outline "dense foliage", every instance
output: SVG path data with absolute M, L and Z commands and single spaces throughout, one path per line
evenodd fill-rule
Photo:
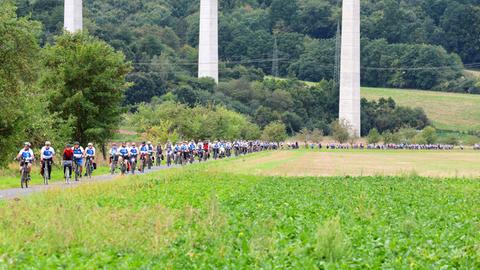
M 169 140 L 176 142 L 180 139 L 187 140 L 203 140 L 207 139 L 212 140 L 258 139 L 260 135 L 260 130 L 258 126 L 252 123 L 244 115 L 231 111 L 219 106 L 202 106 L 198 105 L 192 108 L 180 103 L 168 102 L 159 103 L 155 101 L 151 104 L 144 104 L 139 106 L 137 112 L 128 117 L 129 123 L 136 128 L 138 132 L 146 133 L 150 139 L 163 143 Z
M 124 54 L 115 51 L 106 43 L 97 39 L 81 33 L 73 35 L 66 33 L 56 39 L 55 45 L 45 47 L 45 75 L 42 79 L 42 88 L 50 90 L 49 103 L 49 111 L 57 114 L 62 119 L 72 121 L 73 137 L 83 144 L 93 141 L 103 145 L 112 137 L 122 117 L 123 110 L 120 105 L 123 98 L 123 92 L 128 86 L 125 81 L 125 77 L 130 70 L 130 66 L 125 62 Z
M 362 1 L 363 67 L 363 85 L 447 90 L 451 89 L 469 91 L 464 85 L 476 85 L 472 80 L 461 81 L 462 62 L 456 54 L 466 63 L 480 62 L 480 8 L 475 0 L 421 0 L 414 3 L 406 0 L 390 0 L 372 1 Z M 263 73 L 284 76 L 296 76 L 300 79 L 316 81 L 334 78 L 337 27 L 341 14 L 339 1 L 325 0 L 230 0 L 220 2 L 220 56 L 224 63 L 221 67 L 222 79 L 227 80 L 240 74 L 258 77 Z M 85 24 L 90 33 L 99 37 L 126 54 L 127 58 L 135 63 L 135 72 L 129 75 L 129 80 L 136 83 L 127 93 L 126 103 L 148 102 L 153 96 L 159 96 L 185 82 L 190 81 L 185 77 L 196 76 L 199 0 L 183 0 L 103 1 L 85 0 Z M 23 15 L 30 14 L 45 25 L 44 41 L 53 41 L 52 35 L 61 31 L 62 26 L 63 0 L 50 0 L 40 1 L 16 0 L 20 7 L 19 14 Z M 274 55 L 278 55 L 278 61 L 271 61 Z M 241 72 L 237 65 L 245 66 Z M 278 51 L 274 52 L 276 40 Z
M 84 34 L 59 36 L 54 43 L 43 48 L 39 47 L 40 23 L 24 18 L 17 17 L 14 6 L 8 1 L 1 1 L 0 8 L 0 87 L 2 115 L 0 117 L 0 165 L 5 165 L 7 160 L 12 157 L 24 141 L 30 141 L 36 148 L 48 140 L 59 146 L 71 140 L 80 140 L 83 144 L 89 140 L 102 144 L 110 138 L 121 116 L 122 110 L 121 103 L 126 85 L 125 76 L 130 70 L 121 52 L 114 52 L 113 48 L 104 42 Z
M 413 108 L 398 106 L 393 99 L 390 98 L 386 99 L 382 98 L 377 101 L 367 101 L 366 99 L 362 99 L 362 109 L 361 113 L 362 129 L 362 134 L 367 135 L 372 128 L 376 128 L 381 133 L 388 131 L 393 132 L 398 130 L 403 127 L 411 127 L 420 130 L 427 126 L 430 122 L 422 108 Z

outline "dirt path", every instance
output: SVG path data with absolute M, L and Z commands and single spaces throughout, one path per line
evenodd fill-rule
M 86 180 L 82 178 L 83 181 L 77 182 L 73 182 L 70 184 L 66 184 L 62 181 L 54 182 L 47 186 L 43 185 L 36 185 L 31 187 L 27 189 L 16 188 L 12 189 L 0 190 L 0 200 L 5 199 L 13 199 L 30 195 L 36 193 L 41 192 L 52 189 L 64 189 L 77 187 L 81 185 L 88 184 L 110 181 L 114 180 L 120 176 L 118 174 L 114 175 L 107 175 L 93 176 L 91 180 Z M 163 165 L 161 166 L 152 168 L 144 173 L 146 174 L 175 167 L 176 166 L 168 167 Z

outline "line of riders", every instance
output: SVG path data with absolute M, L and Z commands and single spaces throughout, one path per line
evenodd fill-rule
M 185 165 L 196 161 L 201 162 L 210 159 L 219 159 L 233 156 L 245 155 L 250 153 L 268 150 L 275 150 L 279 148 L 279 144 L 270 142 L 256 141 L 246 141 L 238 140 L 233 142 L 227 141 L 216 141 L 212 143 L 208 141 L 201 141 L 197 142 L 193 141 L 174 144 L 169 141 L 163 146 L 159 143 L 155 148 L 151 142 L 144 142 L 137 146 L 135 142 L 128 144 L 125 142 L 121 144 L 113 143 L 109 153 L 110 172 L 114 175 L 118 167 L 122 175 L 129 173 L 134 174 L 136 170 L 144 173 L 146 168 L 150 169 L 155 165 L 159 167 L 164 159 L 167 166 L 178 165 Z M 73 145 L 67 144 L 63 151 L 62 160 L 65 183 L 70 184 L 72 180 L 79 181 L 83 176 L 91 178 L 93 172 L 96 168 L 95 158 L 96 154 L 96 150 L 92 143 L 88 143 L 88 145 L 85 149 L 76 141 Z M 20 161 L 21 187 L 27 188 L 32 176 L 30 176 L 32 165 L 35 160 L 35 156 L 30 143 L 26 142 L 14 160 Z M 40 172 L 43 177 L 46 186 L 51 178 L 52 167 L 56 152 L 48 140 L 40 151 L 41 168 Z
M 355 144 L 342 144 L 330 143 L 324 144 L 320 143 L 316 144 L 312 143 L 307 144 L 307 148 L 314 149 L 325 149 L 329 150 L 342 149 L 358 149 L 362 150 L 365 149 L 374 150 L 372 149 L 381 150 L 454 150 L 456 146 L 449 144 L 403 144 L 405 143 L 397 144 L 361 144 L 363 143 Z M 298 149 L 299 147 L 298 143 L 293 144 L 287 143 L 288 149 Z M 480 150 L 480 144 L 476 144 L 473 148 L 475 150 Z M 458 145 L 458 149 L 463 150 L 466 148 L 462 145 Z
M 147 168 L 151 169 L 154 164 L 160 166 L 164 160 L 167 166 L 178 165 L 185 165 L 190 163 L 206 161 L 210 159 L 220 159 L 235 156 L 245 155 L 249 153 L 270 150 L 274 150 L 278 149 L 278 144 L 274 143 L 258 141 L 216 141 L 212 143 L 208 141 L 201 141 L 195 142 L 194 140 L 181 142 L 175 144 L 169 141 L 163 146 L 159 144 L 155 147 L 149 142 L 143 142 L 138 148 L 134 142 L 129 145 L 124 142 L 119 146 L 114 142 L 109 153 L 110 159 L 110 170 L 113 175 L 118 166 L 122 175 L 129 172 L 134 174 L 136 169 L 142 172 Z M 136 168 L 139 160 L 141 165 Z

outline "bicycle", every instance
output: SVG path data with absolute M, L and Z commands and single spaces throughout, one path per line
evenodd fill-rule
M 75 158 L 74 157 L 73 164 L 74 178 L 75 182 L 78 182 L 79 181 L 80 173 L 78 162 L 78 160 L 79 159 Z
M 93 158 L 91 157 L 87 157 L 86 160 L 85 166 L 86 172 L 86 176 L 90 179 L 92 178 L 93 168 L 93 161 L 92 163 Z
M 70 173 L 73 169 L 73 162 L 70 160 L 65 160 L 63 161 L 64 169 L 65 183 L 68 184 L 72 183 L 71 182 L 71 177 Z
M 146 165 L 148 157 L 147 156 L 142 154 L 140 160 L 139 172 L 145 173 L 143 172 L 145 172 L 145 168 L 148 166 Z
M 136 166 L 137 160 L 136 162 L 136 157 L 132 157 L 130 158 L 130 162 L 131 172 L 133 176 L 135 173 Z
M 125 175 L 126 171 L 127 171 L 127 167 L 128 157 L 121 157 L 119 158 L 120 166 L 121 175 Z
M 43 171 L 44 185 L 48 185 L 49 183 L 49 177 L 50 179 L 49 171 L 49 167 L 50 169 L 53 163 L 51 159 L 47 159 L 43 161 L 43 165 L 44 165 Z
M 112 156 L 111 159 L 110 170 L 112 176 L 113 174 L 114 176 L 115 172 L 117 165 L 118 157 L 116 156 Z
M 151 155 L 154 153 L 149 153 L 147 159 L 147 167 L 150 171 L 152 169 L 153 163 L 153 159 L 152 161 L 153 156 Z
M 28 184 L 30 180 L 28 169 L 28 165 L 29 165 L 31 161 L 27 161 L 26 159 L 22 158 L 21 178 L 21 188 L 28 188 Z
M 167 153 L 166 164 L 167 162 L 167 167 L 170 167 L 172 164 L 172 160 L 174 159 L 173 157 L 173 153 L 172 151 L 168 151 Z

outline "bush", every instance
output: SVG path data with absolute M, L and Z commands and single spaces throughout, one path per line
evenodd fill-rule
M 432 144 L 436 143 L 437 139 L 436 129 L 430 126 L 428 126 L 422 131 L 421 135 L 424 140 L 426 144 Z
M 381 141 L 382 138 L 380 134 L 376 128 L 372 128 L 374 129 L 371 129 L 367 137 L 367 142 L 370 144 L 376 144 Z
M 219 106 L 209 106 L 209 107 L 198 105 L 192 108 L 182 104 L 169 101 L 168 102 L 147 104 L 139 105 L 136 113 L 129 115 L 128 122 L 137 129 L 140 133 L 146 132 L 161 140 L 178 137 L 186 139 L 193 139 L 197 140 L 210 139 L 224 139 L 229 140 L 240 139 L 258 139 L 260 134 L 259 127 L 251 122 L 247 117 L 236 112 L 231 111 Z M 155 102 L 161 102 L 156 99 Z
M 266 126 L 263 131 L 262 136 L 262 140 L 273 142 L 282 142 L 287 138 L 286 127 L 284 123 L 276 121 L 278 122 L 273 122 Z
M 330 262 L 334 262 L 339 260 L 347 255 L 350 249 L 350 244 L 347 238 L 341 229 L 340 221 L 338 217 L 328 220 L 320 226 L 317 231 L 317 241 L 316 245 L 315 250 L 320 259 Z
M 348 141 L 350 138 L 350 133 L 351 127 L 349 123 L 348 123 L 344 120 L 337 120 L 333 122 L 330 124 L 331 134 L 334 139 L 340 143 L 344 143 Z
M 389 144 L 397 144 L 401 142 L 401 141 L 400 137 L 398 133 L 393 133 L 389 131 L 382 133 L 384 143 Z

